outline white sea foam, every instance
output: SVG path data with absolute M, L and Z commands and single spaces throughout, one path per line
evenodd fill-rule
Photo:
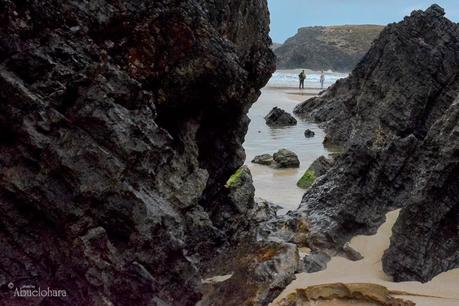
M 268 83 L 268 86 L 275 87 L 290 87 L 294 88 L 298 87 L 299 79 L 298 81 L 298 76 L 301 71 L 299 68 L 295 70 L 277 70 L 272 76 L 272 77 Z M 306 87 L 311 88 L 316 88 L 320 87 L 320 72 L 317 71 L 305 70 L 307 77 L 305 84 Z M 335 83 L 339 79 L 347 77 L 349 73 L 341 73 L 330 71 L 324 72 L 325 76 L 325 82 L 324 86 L 327 87 Z

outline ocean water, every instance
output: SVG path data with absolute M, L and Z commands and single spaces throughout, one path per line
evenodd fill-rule
M 272 87 L 277 87 L 298 88 L 299 83 L 298 76 L 302 69 L 297 69 L 293 70 L 279 70 L 274 73 L 267 86 Z M 320 88 L 320 72 L 304 69 L 307 76 L 305 83 L 305 87 L 310 88 Z M 346 73 L 340 73 L 329 71 L 325 71 L 324 74 L 325 76 L 324 87 L 328 87 L 333 84 L 339 79 L 347 77 L 349 75 Z

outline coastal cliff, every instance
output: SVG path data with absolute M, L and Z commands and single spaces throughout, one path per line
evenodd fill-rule
M 385 214 L 392 209 L 403 208 L 395 225 L 390 246 L 383 257 L 384 271 L 393 277 L 395 281 L 428 281 L 440 273 L 459 266 L 459 200 L 457 193 L 459 182 L 457 175 L 459 168 L 459 103 L 457 97 L 459 90 L 459 26 L 445 18 L 443 9 L 436 4 L 425 11 L 415 11 L 401 22 L 390 25 L 384 29 L 367 54 L 347 78 L 339 81 L 319 97 L 308 100 L 296 107 L 295 113 L 321 123 L 327 132 L 327 142 L 344 147 L 344 153 L 336 159 L 335 165 L 307 191 L 298 210 L 289 216 L 309 225 L 308 239 L 313 249 L 339 248 L 354 235 L 375 233 L 376 229 L 383 223 Z
M 274 70 L 274 56 L 270 50 L 269 17 L 266 1 L 143 1 L 20 1 L 0 0 L 0 7 L 0 215 L 0 237 L 2 253 L 0 260 L 0 299 L 12 305 L 23 303 L 13 298 L 11 289 L 27 286 L 67 290 L 66 298 L 53 298 L 54 305 L 192 305 L 201 299 L 201 278 L 205 260 L 242 239 L 253 239 L 252 221 L 246 215 L 254 207 L 253 194 L 241 199 L 231 195 L 231 190 L 225 186 L 228 179 L 242 164 L 245 158 L 242 144 L 249 120 L 246 114 Z M 32 305 L 44 305 L 44 299 L 29 300 Z
M 350 72 L 362 58 L 370 48 L 371 44 L 378 36 L 381 31 L 384 27 L 379 25 L 344 25 L 342 26 L 321 26 L 300 28 L 296 35 L 286 40 L 286 42 L 274 50 L 277 57 L 277 67 L 280 69 L 287 69 L 306 68 L 318 71 L 323 70 L 329 70 L 341 72 Z

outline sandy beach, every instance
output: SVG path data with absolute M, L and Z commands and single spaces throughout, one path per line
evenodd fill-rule
M 287 296 L 299 288 L 304 288 L 315 285 L 334 283 L 369 283 L 382 285 L 391 290 L 404 291 L 413 294 L 428 296 L 433 297 L 410 296 L 404 296 L 399 298 L 410 300 L 421 306 L 455 306 L 459 305 L 459 269 L 452 270 L 441 274 L 436 277 L 430 282 L 424 284 L 417 282 L 409 282 L 395 283 L 383 272 L 381 259 L 384 252 L 389 246 L 393 226 L 399 214 L 399 211 L 394 211 L 386 214 L 386 222 L 381 226 L 376 234 L 372 236 L 357 236 L 352 239 L 350 243 L 352 247 L 360 252 L 364 257 L 364 259 L 356 262 L 351 261 L 341 257 L 335 257 L 331 259 L 326 270 L 315 273 L 302 273 L 296 275 L 297 279 L 291 283 L 271 305 L 279 305 L 279 301 Z

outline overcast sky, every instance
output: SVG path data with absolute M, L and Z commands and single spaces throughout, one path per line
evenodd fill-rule
M 456 22 L 459 22 L 459 0 L 389 0 L 308 0 L 268 0 L 271 14 L 271 36 L 274 42 L 282 43 L 289 37 L 294 35 L 301 26 L 329 25 L 356 24 L 386 24 L 402 20 L 404 16 L 408 15 L 412 10 L 419 9 L 425 9 L 433 3 L 437 3 L 446 10 L 447 17 Z

